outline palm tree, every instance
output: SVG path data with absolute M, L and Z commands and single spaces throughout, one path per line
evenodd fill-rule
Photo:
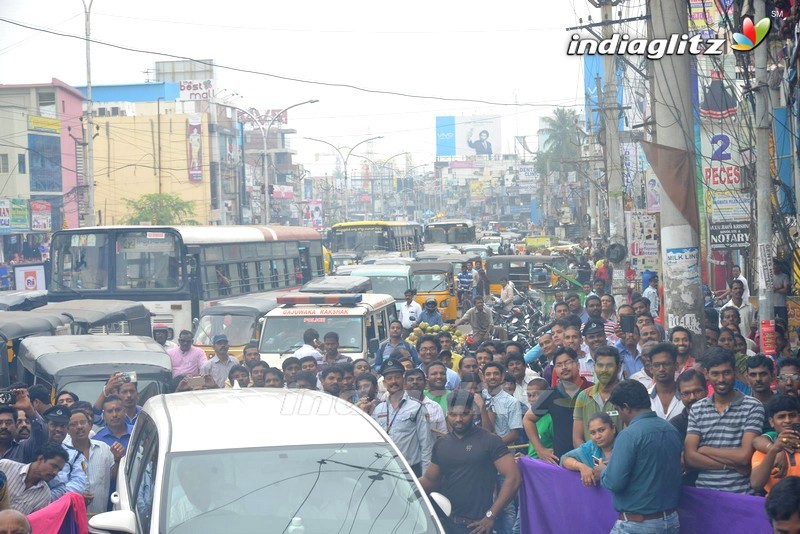
M 576 110 L 568 108 L 556 108 L 552 116 L 543 118 L 545 126 L 539 130 L 540 136 L 545 138 L 541 146 L 541 150 L 537 158 L 540 165 L 546 165 L 549 160 L 554 169 L 564 162 L 578 160 L 581 156 L 581 146 L 586 135 L 579 125 L 581 118 Z M 567 164 L 567 168 L 573 168 L 572 164 Z

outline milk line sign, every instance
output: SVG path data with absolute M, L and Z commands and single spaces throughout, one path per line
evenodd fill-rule
M 751 226 L 749 221 L 732 221 L 721 223 L 711 223 L 710 228 L 710 238 L 711 250 L 723 250 L 746 249 L 750 247 Z

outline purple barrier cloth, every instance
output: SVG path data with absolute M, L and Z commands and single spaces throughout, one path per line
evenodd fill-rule
M 611 493 L 600 487 L 587 488 L 581 483 L 579 474 L 538 460 L 523 457 L 518 463 L 523 479 L 520 498 L 522 534 L 533 534 L 563 532 L 580 532 L 584 534 L 608 534 L 619 516 L 613 507 Z M 682 533 L 729 534 L 735 532 L 746 532 L 750 534 L 770 534 L 772 529 L 766 516 L 763 498 L 688 487 L 683 490 L 679 511 Z

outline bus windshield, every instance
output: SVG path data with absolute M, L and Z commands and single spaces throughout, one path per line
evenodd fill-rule
M 471 228 L 467 226 L 456 226 L 450 228 L 448 231 L 448 242 L 452 244 L 455 243 L 473 243 L 475 240 L 475 232 L 474 227 Z
M 295 351 L 303 345 L 303 332 L 311 327 L 317 330 L 322 338 L 328 332 L 332 331 L 338 333 L 340 342 L 340 352 L 344 353 L 353 352 L 358 353 L 362 352 L 362 340 L 364 336 L 364 328 L 363 317 L 359 316 L 281 316 L 267 317 L 259 347 L 260 353 L 283 354 Z
M 213 337 L 219 334 L 225 334 L 229 341 L 229 345 L 235 347 L 245 345 L 256 338 L 255 333 L 256 317 L 249 315 L 236 315 L 229 314 L 225 315 L 205 315 L 200 318 L 195 335 L 195 343 L 204 346 L 209 346 L 213 345 Z
M 425 230 L 425 241 L 427 244 L 440 243 L 449 243 L 446 229 L 442 227 L 428 226 Z
M 107 233 L 81 233 L 77 234 L 55 236 L 51 244 L 52 274 L 51 288 L 55 290 L 69 289 L 74 290 L 108 290 L 109 264 L 108 266 L 110 240 Z
M 334 230 L 334 250 L 339 251 L 350 251 L 359 252 L 379 250 L 387 250 L 386 238 L 383 230 L 375 228 L 363 229 L 340 229 Z

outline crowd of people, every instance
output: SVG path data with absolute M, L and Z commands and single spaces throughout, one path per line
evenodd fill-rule
M 317 390 L 352 403 L 375 420 L 393 440 L 426 491 L 439 491 L 452 501 L 448 533 L 520 532 L 519 487 L 522 479 L 516 460 L 525 455 L 576 472 L 585 486 L 602 486 L 611 492 L 619 519 L 612 532 L 679 532 L 678 503 L 683 485 L 757 496 L 778 493 L 770 517 L 777 521 L 798 519 L 784 488 L 796 488 L 800 467 L 800 361 L 791 353 L 785 327 L 778 318 L 778 356 L 759 355 L 757 337 L 742 324 L 742 283 L 731 283 L 731 305 L 723 307 L 718 322 L 706 321 L 704 351 L 695 351 L 694 334 L 681 326 L 665 331 L 651 299 L 639 295 L 619 308 L 600 282 L 585 299 L 568 292 L 552 306 L 552 322 L 531 349 L 487 336 L 474 352 L 457 353 L 450 332 L 422 335 L 412 344 L 401 320 L 390 323 L 388 340 L 379 346 L 374 362 L 341 354 L 337 332 L 303 331 L 303 345 L 277 369 L 261 361 L 257 345 L 246 345 L 241 361 L 230 354 L 226 335 L 215 336 L 213 358 L 194 345 L 192 332 L 180 331 L 177 346 L 169 349 L 175 392 L 203 389 L 260 387 Z M 93 403 L 61 390 L 51 406 L 51 391 L 45 386 L 12 385 L 13 402 L 0 406 L 0 508 L 30 514 L 70 491 L 83 496 L 89 514 L 108 510 L 118 468 L 141 408 L 136 377 L 115 372 Z

